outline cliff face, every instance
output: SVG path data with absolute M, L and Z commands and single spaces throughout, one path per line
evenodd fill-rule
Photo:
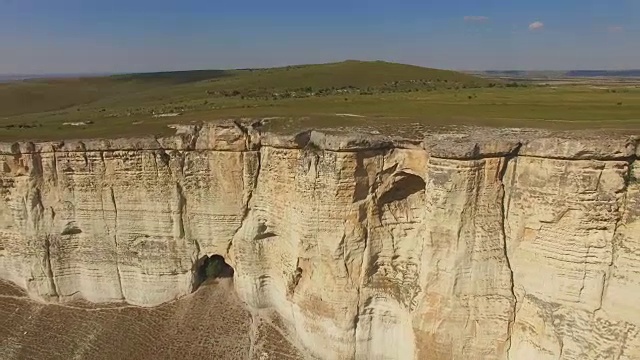
M 49 302 L 83 298 L 96 303 L 122 301 L 141 306 L 155 306 L 192 292 L 194 264 L 204 255 L 221 254 L 235 269 L 235 289 L 252 309 L 270 308 L 280 314 L 289 333 L 319 358 L 332 359 L 640 359 L 640 166 L 637 161 L 638 138 L 568 138 L 537 133 L 455 133 L 431 135 L 417 141 L 312 132 L 291 136 L 264 134 L 238 124 L 180 128 L 176 137 L 61 143 L 9 143 L 0 146 L 0 277 L 20 285 L 32 296 Z

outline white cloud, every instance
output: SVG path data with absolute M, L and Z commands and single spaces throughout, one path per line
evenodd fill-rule
M 529 30 L 534 31 L 543 29 L 545 25 L 543 23 L 539 21 L 535 21 L 529 25 Z
M 610 26 L 608 29 L 609 32 L 612 33 L 620 33 L 624 31 L 624 28 L 621 26 Z
M 485 16 L 464 16 L 464 21 L 467 22 L 485 22 L 489 20 L 489 17 Z

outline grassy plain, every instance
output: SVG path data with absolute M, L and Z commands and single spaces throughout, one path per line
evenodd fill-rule
M 443 125 L 483 125 L 505 127 L 618 128 L 640 131 L 640 83 L 628 82 L 610 85 L 592 83 L 514 86 L 510 83 L 454 72 L 392 63 L 348 61 L 340 63 L 296 66 L 269 69 L 215 70 L 122 75 L 97 78 L 35 80 L 0 84 L 0 140 L 33 139 L 42 140 L 72 138 L 111 137 L 145 134 L 162 134 L 168 132 L 167 123 L 185 123 L 244 117 L 277 117 L 271 123 L 272 127 L 293 129 L 312 127 L 380 126 L 392 129 L 402 124 Z M 174 117 L 157 117 L 169 113 L 179 113 Z M 63 124 L 84 121 L 80 126 Z

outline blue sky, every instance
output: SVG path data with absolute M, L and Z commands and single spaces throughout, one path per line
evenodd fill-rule
M 433 67 L 456 69 L 598 69 L 640 68 L 640 0 L 549 0 L 527 1 L 510 0 L 386 1 L 326 0 L 320 1 L 232 0 L 0 0 L 0 74 L 157 71 L 164 70 L 272 66 L 301 63 L 318 63 L 351 59 L 395 61 Z

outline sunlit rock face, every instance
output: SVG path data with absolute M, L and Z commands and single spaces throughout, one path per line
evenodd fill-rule
M 204 256 L 221 255 L 233 266 L 235 290 L 250 309 L 275 309 L 296 341 L 321 359 L 639 359 L 640 351 L 640 167 L 636 161 L 638 138 L 622 136 L 611 138 L 535 132 L 489 130 L 432 134 L 414 140 L 312 131 L 292 136 L 277 135 L 239 124 L 182 126 L 174 137 L 61 142 L 0 144 L 0 278 L 19 284 L 34 298 L 55 303 L 81 298 L 93 302 L 124 302 L 141 306 L 156 306 L 192 292 L 195 264 Z

